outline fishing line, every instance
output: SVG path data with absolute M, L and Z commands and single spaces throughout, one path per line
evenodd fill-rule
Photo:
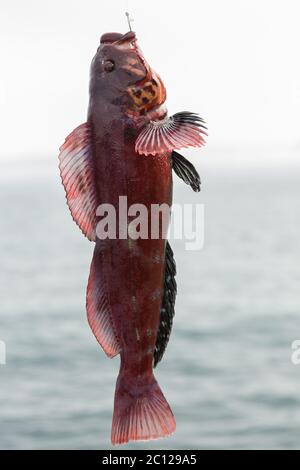
M 126 9 L 125 14 L 127 18 L 127 22 L 129 27 L 129 31 L 132 31 L 132 26 L 131 24 L 133 23 L 134 19 L 131 15 L 132 9 L 131 7 L 132 3 L 130 0 L 127 0 L 126 3 Z

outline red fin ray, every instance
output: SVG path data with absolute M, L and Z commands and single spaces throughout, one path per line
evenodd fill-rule
M 96 189 L 92 151 L 92 135 L 89 123 L 84 123 L 79 126 L 68 135 L 64 143 L 60 148 L 59 158 L 60 162 L 59 166 L 62 182 L 64 186 L 68 205 L 73 219 L 87 238 L 92 241 L 96 241 L 96 211 L 98 204 L 97 190 Z
M 136 385 L 136 389 L 131 390 L 130 385 L 133 382 L 121 373 L 116 386 L 114 412 L 111 437 L 112 444 L 124 444 L 129 441 L 156 439 L 169 436 L 175 431 L 176 425 L 171 409 L 153 375 L 147 378 L 144 384 Z
M 203 119 L 198 116 L 197 114 L 188 112 L 182 112 L 159 121 L 151 121 L 141 132 L 136 140 L 135 149 L 138 153 L 147 155 L 151 154 L 153 155 L 171 151 L 175 149 L 179 149 L 183 147 L 196 147 L 203 146 L 205 142 L 203 135 L 207 135 Z
M 110 306 L 106 287 L 106 283 L 102 271 L 101 253 L 97 255 L 95 251 L 91 265 L 87 289 L 86 303 L 88 320 L 90 326 L 97 340 L 106 354 L 110 357 L 116 356 L 120 351 L 120 345 L 116 335 L 114 329 Z

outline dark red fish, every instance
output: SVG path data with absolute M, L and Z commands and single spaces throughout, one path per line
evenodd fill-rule
M 168 118 L 165 106 L 166 91 L 161 79 L 149 66 L 138 47 L 135 34 L 130 32 L 124 35 L 117 33 L 106 33 L 101 38 L 100 45 L 92 62 L 90 80 L 90 98 L 87 122 L 76 128 L 66 139 L 60 150 L 60 171 L 72 217 L 84 234 L 96 243 L 87 288 L 87 315 L 92 331 L 105 352 L 110 358 L 120 354 L 120 370 L 116 386 L 114 410 L 111 437 L 113 444 L 125 443 L 130 440 L 146 440 L 167 436 L 175 430 L 175 421 L 171 410 L 153 374 L 153 369 L 164 353 L 171 331 L 176 293 L 175 266 L 172 249 L 166 239 L 166 226 L 161 225 L 158 238 L 151 238 L 150 234 L 153 223 L 149 214 L 147 220 L 149 237 L 134 239 L 128 234 L 131 218 L 127 214 L 125 219 L 120 217 L 119 196 L 126 196 L 128 208 L 135 204 L 143 204 L 150 211 L 151 205 L 166 203 L 170 208 L 172 201 L 172 169 L 196 191 L 200 191 L 200 179 L 194 167 L 173 149 L 190 146 L 201 146 L 204 142 L 205 127 L 201 118 L 194 113 L 182 112 Z M 104 218 L 96 214 L 99 204 L 111 204 L 116 210 L 117 239 L 102 239 L 97 236 L 97 224 Z

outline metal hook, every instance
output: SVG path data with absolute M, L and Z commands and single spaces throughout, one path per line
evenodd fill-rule
M 131 31 L 132 31 L 131 24 L 134 20 L 133 18 L 130 18 L 129 12 L 125 12 L 125 14 L 127 18 L 129 29 Z

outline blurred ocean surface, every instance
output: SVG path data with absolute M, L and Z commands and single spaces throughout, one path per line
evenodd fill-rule
M 200 165 L 199 170 L 203 180 L 202 192 L 196 195 L 180 181 L 176 181 L 174 202 L 199 202 L 205 204 L 205 245 L 203 251 L 186 251 L 181 239 L 172 244 L 176 256 L 178 291 L 175 322 L 170 342 L 163 361 L 157 368 L 156 376 L 174 412 L 177 422 L 177 431 L 171 438 L 145 443 L 130 444 L 118 448 L 164 449 L 188 448 L 211 449 L 300 449 L 300 367 L 291 363 L 291 341 L 300 338 L 300 201 L 299 168 L 278 169 L 254 168 L 239 170 L 206 168 Z M 0 365 L 0 449 L 109 449 L 115 381 L 118 373 L 119 359 L 109 360 L 97 344 L 86 321 L 85 304 L 85 291 L 93 247 L 74 224 L 67 208 L 55 161 L 48 164 L 16 161 L 2 166 L 0 181 L 1 228 L 0 239 L 1 278 L 0 289 L 0 340 L 5 341 L 7 349 L 7 365 Z

